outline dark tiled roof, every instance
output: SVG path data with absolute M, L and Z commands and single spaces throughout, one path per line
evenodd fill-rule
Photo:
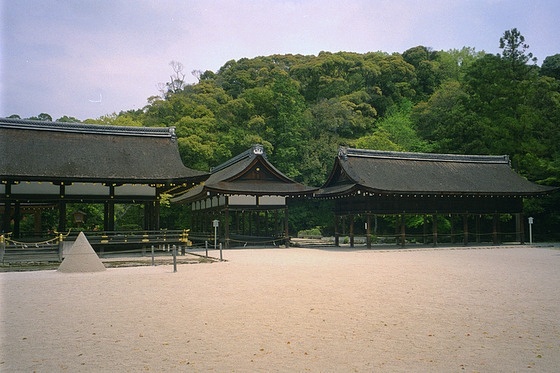
M 311 194 L 315 189 L 296 182 L 286 176 L 274 167 L 267 159 L 262 146 L 256 145 L 211 170 L 211 174 L 205 182 L 196 186 L 184 194 L 172 200 L 176 202 L 191 202 L 206 198 L 208 193 L 236 195 L 271 195 L 290 196 Z
M 548 193 L 556 189 L 530 182 L 513 171 L 510 166 L 508 156 L 489 156 L 391 152 L 357 149 L 341 148 L 333 169 L 326 183 L 318 192 L 316 196 L 323 197 L 353 193 L 358 190 L 384 194 L 397 193 L 449 194 L 508 195 L 531 195 Z
M 0 178 L 16 180 L 69 180 L 138 183 L 190 182 L 202 180 L 208 174 L 185 167 L 180 158 L 174 128 L 152 128 L 93 125 L 78 123 L 47 122 L 0 118 Z

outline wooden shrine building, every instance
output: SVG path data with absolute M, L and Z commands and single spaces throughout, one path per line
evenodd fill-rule
M 115 227 L 114 204 L 119 203 L 136 203 L 144 205 L 144 229 L 149 230 L 159 229 L 159 200 L 162 193 L 174 194 L 191 187 L 205 178 L 208 174 L 186 168 L 180 158 L 174 128 L 152 128 L 93 125 L 77 123 L 48 122 L 0 118 L 0 232 L 11 232 L 15 238 L 19 236 L 19 223 L 24 213 L 35 213 L 36 219 L 40 219 L 40 208 L 47 206 L 56 208 L 59 213 L 57 230 L 63 233 L 66 229 L 66 204 L 71 203 L 98 203 L 104 205 L 104 231 L 112 231 Z M 37 221 L 36 230 L 42 225 Z
M 219 221 L 220 236 L 225 237 L 225 247 L 253 244 L 266 244 L 270 245 L 289 244 L 288 215 L 288 202 L 290 198 L 311 196 L 316 189 L 305 186 L 290 179 L 274 167 L 267 159 L 264 149 L 260 144 L 255 146 L 212 169 L 208 179 L 180 196 L 172 198 L 172 202 L 191 203 L 193 221 L 190 236 L 193 240 L 197 235 L 205 237 L 212 234 L 214 221 Z
M 432 232 L 427 234 L 435 246 L 438 242 L 437 221 L 438 214 L 463 216 L 462 240 L 466 245 L 469 240 L 469 217 L 478 218 L 484 215 L 491 215 L 493 223 L 492 240 L 494 244 L 498 243 L 499 214 L 514 214 L 517 220 L 517 237 L 522 243 L 524 239 L 523 198 L 541 196 L 553 192 L 555 188 L 540 185 L 530 182 L 513 171 L 510 165 L 508 156 L 462 155 L 395 152 L 356 149 L 341 147 L 332 170 L 325 184 L 318 191 L 314 197 L 322 199 L 334 199 L 335 208 L 335 238 L 337 246 L 341 220 L 349 221 L 350 242 L 353 246 L 354 218 L 359 215 L 366 220 L 366 233 L 368 248 L 371 244 L 371 217 L 377 215 L 398 215 L 396 235 L 402 246 L 406 242 L 406 236 L 404 219 L 406 215 L 429 215 L 432 222 Z

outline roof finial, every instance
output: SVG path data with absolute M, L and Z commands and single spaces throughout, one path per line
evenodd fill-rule
M 263 145 L 259 144 L 254 144 L 253 147 L 253 153 L 256 155 L 264 155 L 264 149 Z
M 348 147 L 344 146 L 339 146 L 338 155 L 338 157 L 344 160 L 346 160 L 348 156 Z

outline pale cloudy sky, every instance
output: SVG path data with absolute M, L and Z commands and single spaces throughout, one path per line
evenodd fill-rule
M 458 49 L 468 46 L 491 53 L 499 53 L 499 40 L 504 31 L 516 27 L 523 34 L 539 64 L 548 56 L 560 53 L 560 1 L 554 0 L 226 0 L 0 0 L 0 117 L 17 114 L 24 118 L 48 112 L 54 119 L 67 115 L 83 120 L 125 110 L 143 108 L 147 103 L 147 98 L 158 94 L 157 84 L 167 81 L 172 71 L 169 63 L 174 60 L 182 63 L 191 82 L 196 80 L 189 74 L 193 70 L 217 70 L 229 60 L 273 54 L 317 54 L 321 51 L 349 51 L 363 53 L 370 51 L 401 52 L 420 44 L 438 50 Z

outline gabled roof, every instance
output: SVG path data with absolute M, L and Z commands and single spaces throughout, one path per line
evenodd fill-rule
M 0 179 L 5 180 L 46 181 L 74 181 L 132 183 L 143 183 L 198 182 L 208 174 L 185 167 L 180 158 L 174 128 L 154 128 L 93 125 L 78 123 L 49 122 L 0 118 Z
M 263 195 L 290 196 L 311 195 L 316 188 L 308 187 L 289 178 L 279 171 L 267 159 L 262 145 L 254 145 L 253 147 L 222 164 L 212 169 L 209 178 L 204 182 L 194 187 L 182 195 L 171 200 L 175 202 L 187 203 L 207 198 L 208 194 L 239 195 Z
M 355 149 L 341 147 L 328 180 L 320 189 L 316 195 L 318 197 L 327 197 L 349 195 L 358 191 L 382 194 L 412 193 L 450 195 L 500 195 L 523 196 L 545 194 L 557 189 L 532 183 L 511 170 L 508 156 L 464 155 L 417 153 L 395 152 Z

